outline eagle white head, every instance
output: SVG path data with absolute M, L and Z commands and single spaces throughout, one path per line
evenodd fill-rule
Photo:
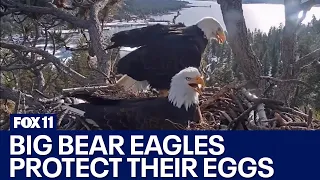
M 189 67 L 182 70 L 174 76 L 173 77 L 171 81 L 171 86 L 169 92 L 168 98 L 171 103 L 175 106 L 179 108 L 180 108 L 184 105 L 187 111 L 192 104 L 198 104 L 199 102 L 199 93 L 201 93 L 201 89 L 203 88 L 205 84 L 203 78 L 200 73 L 198 69 L 194 67 Z
M 204 33 L 207 39 L 210 40 L 211 38 L 215 38 L 218 42 L 220 44 L 224 43 L 226 41 L 226 37 L 223 29 L 221 25 L 215 18 L 211 17 L 205 17 L 196 23 L 196 24 Z

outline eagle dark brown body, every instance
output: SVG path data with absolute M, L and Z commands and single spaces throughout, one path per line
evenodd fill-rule
M 173 104 L 169 102 L 167 98 L 162 97 L 160 98 L 151 98 L 132 100 L 100 100 L 99 105 L 92 102 L 75 105 L 70 106 L 84 111 L 85 111 L 85 118 L 91 119 L 98 124 L 101 129 L 106 130 L 168 130 L 183 129 L 187 127 L 189 121 L 193 121 L 195 116 L 198 111 L 196 111 L 196 105 L 191 106 L 187 111 L 185 108 L 180 108 L 173 106 Z
M 117 65 L 117 72 L 121 74 L 126 74 L 134 79 L 138 81 L 147 81 L 153 89 L 170 89 L 170 81 L 173 76 L 181 70 L 187 67 L 200 67 L 201 57 L 205 49 L 208 42 L 203 32 L 195 25 L 186 27 L 182 24 L 178 25 L 173 25 L 171 26 L 158 24 L 141 28 L 124 31 L 115 34 L 110 40 L 115 43 L 108 48 L 113 48 L 122 46 L 129 47 L 139 47 L 139 48 L 120 59 Z

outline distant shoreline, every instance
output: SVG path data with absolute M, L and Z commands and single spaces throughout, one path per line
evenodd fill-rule
M 246 4 L 283 4 L 283 0 L 282 2 L 272 1 L 274 2 L 268 2 L 271 0 L 265 0 L 266 2 L 259 0 L 251 0 L 253 1 L 247 0 L 245 0 L 241 3 Z M 211 1 L 215 2 L 218 0 L 195 0 L 198 1 Z
M 124 0 L 125 4 L 121 9 L 119 9 L 118 13 L 114 15 L 114 19 L 116 19 L 121 20 L 119 19 L 129 20 L 133 18 L 144 19 L 151 16 L 161 16 L 179 11 L 183 9 L 192 7 L 191 3 L 189 1 L 185 0 Z
M 278 5 L 278 4 L 282 5 L 284 4 L 283 0 L 271 0 L 273 2 L 270 2 L 270 0 L 242 0 L 244 1 L 241 3 L 246 4 L 274 4 Z M 198 1 L 211 1 L 215 2 L 218 0 L 195 0 Z M 316 5 L 313 7 L 320 7 L 320 4 Z

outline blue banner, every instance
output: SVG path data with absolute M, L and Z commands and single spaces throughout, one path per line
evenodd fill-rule
M 88 178 L 112 178 L 125 179 L 136 178 L 140 179 L 169 178 L 205 178 L 224 179 L 228 178 L 243 179 L 291 179 L 308 180 L 319 179 L 320 145 L 320 131 L 314 131 L 65 131 L 57 130 L 50 125 L 51 116 L 56 123 L 56 117 L 52 115 L 22 115 L 16 116 L 12 115 L 10 125 L 10 131 L 1 131 L 0 156 L 2 166 L 0 169 L 1 179 L 8 179 L 12 178 L 23 179 L 27 177 L 33 179 L 42 178 L 46 179 L 53 178 L 66 179 L 83 177 Z

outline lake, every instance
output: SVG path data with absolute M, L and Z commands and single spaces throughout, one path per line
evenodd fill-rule
M 243 7 L 244 15 L 247 27 L 252 30 L 256 28 L 266 32 L 273 26 L 279 26 L 281 22 L 284 24 L 285 17 L 284 14 L 284 6 L 277 4 L 244 4 Z M 194 24 L 202 18 L 206 16 L 211 16 L 215 18 L 225 27 L 223 20 L 222 14 L 220 9 L 220 5 L 213 1 L 201 1 L 189 0 L 190 4 L 194 6 L 212 6 L 210 7 L 194 7 L 182 9 L 180 12 L 181 14 L 176 20 L 176 22 L 183 22 L 186 26 Z M 111 35 L 116 32 L 144 26 L 145 22 L 141 21 L 137 23 L 132 22 L 126 23 L 117 22 L 109 23 L 109 28 L 104 33 Z M 305 24 L 311 21 L 313 14 L 318 20 L 320 17 L 320 7 L 313 7 L 307 14 L 305 20 L 302 22 Z M 57 51 L 56 57 L 64 59 L 65 58 L 70 58 L 72 55 L 70 51 L 65 50 L 65 48 L 62 48 Z M 157 20 L 167 20 L 171 21 L 176 14 L 176 13 L 166 15 L 158 16 L 150 16 Z M 71 39 L 68 44 L 68 46 L 75 47 L 80 36 L 77 32 Z M 120 51 L 120 56 L 122 57 L 132 51 L 134 49 L 123 47 Z M 123 27 L 124 24 L 128 24 L 130 26 Z M 117 28 L 117 25 L 122 26 Z
M 252 30 L 259 29 L 264 32 L 268 32 L 271 26 L 278 26 L 282 23 L 284 24 L 285 20 L 284 5 L 274 4 L 243 4 L 243 10 L 246 23 L 247 27 Z M 186 25 L 193 25 L 202 18 L 206 16 L 211 16 L 215 18 L 225 27 L 220 7 L 220 5 L 213 1 L 199 1 L 189 0 L 190 4 L 194 6 L 212 6 L 210 7 L 197 7 L 185 8 L 180 11 L 181 15 L 176 19 L 176 23 L 178 22 L 182 22 Z M 305 19 L 302 23 L 306 24 L 311 21 L 313 14 L 318 20 L 320 17 L 320 7 L 313 7 L 306 15 Z M 171 14 L 158 16 L 150 16 L 156 20 L 167 20 L 171 21 L 176 14 L 175 12 Z M 122 57 L 132 51 L 134 49 L 123 47 L 125 48 L 121 48 L 120 55 Z M 120 31 L 135 28 L 131 27 L 129 28 L 117 28 L 111 30 L 111 34 L 116 31 Z
M 256 28 L 266 32 L 273 26 L 278 26 L 285 21 L 284 6 L 277 4 L 243 4 L 243 10 L 247 28 L 254 30 Z M 211 16 L 217 19 L 224 27 L 223 19 L 220 7 L 220 5 L 213 1 L 203 1 L 187 0 L 195 6 L 212 6 L 210 7 L 197 7 L 187 8 L 180 11 L 181 15 L 176 19 L 176 22 L 182 22 L 187 25 L 191 25 L 196 23 L 200 18 L 207 16 Z M 313 7 L 307 14 L 305 20 L 302 22 L 305 24 L 311 21 L 313 14 L 318 20 L 320 17 L 320 7 Z M 167 15 L 159 16 L 152 16 L 157 20 L 172 20 L 176 13 Z

